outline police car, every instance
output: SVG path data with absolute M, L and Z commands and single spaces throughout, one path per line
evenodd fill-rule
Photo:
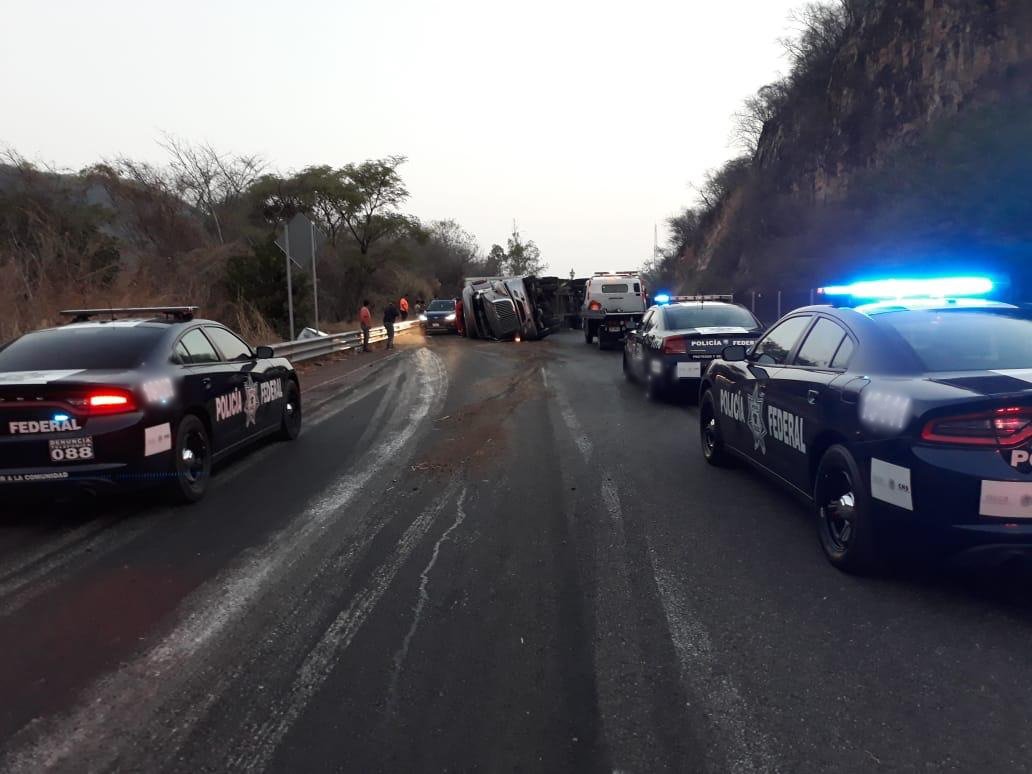
M 1008 304 L 965 297 L 881 301 L 852 308 L 813 306 L 795 310 L 776 323 L 754 347 L 730 346 L 710 365 L 700 386 L 700 425 L 703 454 L 711 464 L 723 465 L 733 456 L 748 460 L 809 500 L 814 510 L 820 543 L 830 562 L 843 570 L 861 572 L 876 567 L 896 529 L 905 529 L 925 544 L 1003 556 L 1032 549 L 1032 312 Z
M 301 428 L 300 388 L 296 372 L 286 359 L 276 357 L 270 347 L 253 348 L 222 324 L 193 318 L 196 306 L 65 311 L 72 321 L 64 326 L 27 333 L 0 348 L 0 491 L 8 494 L 69 485 L 91 491 L 161 483 L 174 499 L 191 503 L 204 496 L 213 462 L 271 434 L 287 440 L 297 438 Z
M 702 374 L 711 360 L 719 356 L 726 345 L 752 346 L 762 331 L 762 325 L 747 308 L 733 303 L 731 295 L 679 296 L 656 295 L 657 304 L 648 309 L 640 326 L 626 335 L 623 356 L 623 373 L 628 380 L 645 384 L 647 396 L 657 398 L 676 389 L 689 390 L 696 395 Z

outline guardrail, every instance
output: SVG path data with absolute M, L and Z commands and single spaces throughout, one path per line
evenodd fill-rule
M 271 345 L 277 356 L 287 357 L 295 363 L 358 348 L 362 345 L 362 331 L 349 331 L 340 333 Z M 385 341 L 387 337 L 386 330 L 383 326 L 377 326 L 370 329 L 370 344 Z M 395 335 L 418 326 L 422 323 L 417 320 L 395 323 Z

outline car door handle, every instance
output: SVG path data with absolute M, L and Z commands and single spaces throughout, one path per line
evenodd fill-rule
M 809 389 L 807 393 L 807 400 L 810 405 L 815 405 L 819 396 L 819 391 L 815 389 Z

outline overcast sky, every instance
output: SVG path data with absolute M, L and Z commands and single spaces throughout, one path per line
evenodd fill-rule
M 119 153 L 156 162 L 164 156 L 154 140 L 164 131 L 233 151 L 261 153 L 282 171 L 402 153 L 411 159 L 402 170 L 412 195 L 409 209 L 423 220 L 454 218 L 475 234 L 483 249 L 505 240 L 515 217 L 523 235 L 536 241 L 554 274 L 638 267 L 651 255 L 654 225 L 671 215 L 693 200 L 691 183 L 735 153 L 729 141 L 732 115 L 746 97 L 786 69 L 777 40 L 791 29 L 789 14 L 800 0 L 646 0 L 607 2 L 448 0 L 241 1 L 53 0 L 4 4 L 4 42 L 0 49 L 0 143 L 32 157 L 75 169 Z

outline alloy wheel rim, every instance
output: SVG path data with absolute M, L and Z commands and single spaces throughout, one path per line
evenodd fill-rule
M 712 454 L 716 445 L 716 440 L 715 436 L 716 426 L 715 418 L 711 417 L 705 425 L 703 437 L 705 450 L 708 457 Z
M 824 501 L 821 507 L 821 514 L 829 536 L 836 549 L 843 551 L 848 549 L 855 534 L 856 516 L 856 497 L 849 475 L 843 471 L 836 471 L 836 477 L 829 476 L 827 480 Z M 837 484 L 833 478 L 838 478 Z
M 187 437 L 181 455 L 182 472 L 189 483 L 194 484 L 203 476 L 205 468 L 207 455 L 207 443 L 203 436 L 196 432 L 191 432 Z

